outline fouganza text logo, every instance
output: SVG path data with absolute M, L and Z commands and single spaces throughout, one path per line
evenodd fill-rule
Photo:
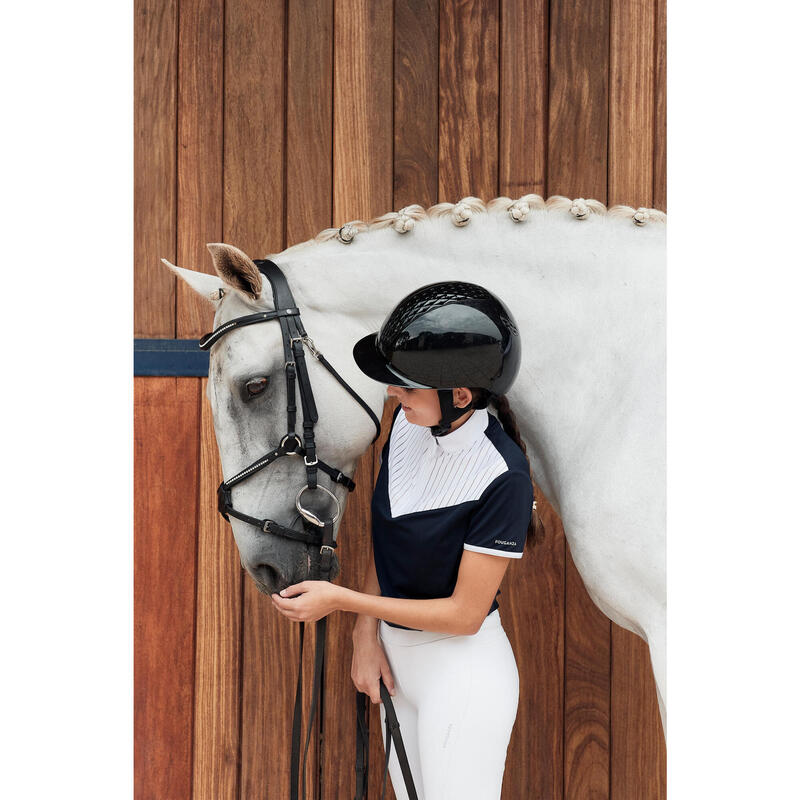
M 504 545 L 516 546 L 517 542 L 515 541 L 499 540 L 495 539 L 493 543 Z

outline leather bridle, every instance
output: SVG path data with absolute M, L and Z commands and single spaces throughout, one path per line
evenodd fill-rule
M 228 521 L 231 516 L 257 527 L 262 531 L 320 547 L 318 568 L 312 558 L 311 569 L 312 579 L 329 580 L 333 554 L 337 545 L 334 527 L 342 511 L 336 496 L 317 482 L 317 470 L 322 469 L 334 482 L 344 485 L 350 492 L 356 488 L 353 480 L 317 457 L 313 430 L 318 418 L 303 348 L 304 344 L 310 351 L 369 414 L 377 429 L 373 444 L 381 435 L 380 421 L 369 406 L 344 380 L 316 347 L 303 326 L 285 275 L 273 261 L 263 259 L 254 261 L 260 273 L 268 279 L 272 289 L 275 310 L 260 312 L 235 318 L 222 324 L 200 340 L 199 348 L 208 350 L 227 333 L 245 326 L 277 319 L 281 327 L 285 358 L 284 364 L 287 392 L 287 432 L 278 446 L 220 484 L 217 491 L 219 513 Z M 232 488 L 283 456 L 303 457 L 308 482 L 296 494 L 295 505 L 302 518 L 303 530 L 297 531 L 268 518 L 260 519 L 233 508 Z M 306 798 L 306 759 L 324 668 L 324 652 L 327 616 L 317 621 L 314 684 L 302 768 L 302 798 Z M 291 800 L 298 800 L 299 746 L 300 741 L 302 660 L 305 622 L 301 621 L 298 672 L 292 733 L 291 776 Z M 384 773 L 384 792 L 391 742 L 390 735 L 394 737 L 410 797 L 417 800 L 395 713 L 382 678 L 379 682 L 386 712 L 387 746 Z M 366 695 L 357 692 L 357 711 L 356 798 L 362 798 L 366 785 L 368 754 L 368 736 L 366 732 Z M 327 494 L 335 507 L 335 512 L 324 516 L 301 502 L 304 493 L 320 491 Z M 296 433 L 296 390 L 298 382 L 303 414 L 303 443 Z

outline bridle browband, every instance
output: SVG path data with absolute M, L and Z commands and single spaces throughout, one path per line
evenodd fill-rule
M 287 432 L 279 445 L 227 480 L 223 480 L 217 490 L 219 512 L 228 522 L 232 516 L 265 532 L 320 547 L 319 567 L 315 570 L 312 558 L 312 578 L 329 580 L 333 553 L 337 545 L 334 527 L 342 510 L 335 495 L 317 482 L 317 470 L 321 469 L 336 483 L 343 484 L 350 492 L 355 489 L 354 480 L 317 458 L 314 431 L 318 416 L 303 350 L 304 345 L 367 412 L 376 426 L 376 434 L 371 443 L 377 442 L 381 432 L 380 421 L 369 406 L 344 380 L 316 347 L 304 329 L 285 275 L 277 265 L 268 259 L 254 260 L 260 273 L 266 277 L 271 285 L 275 309 L 234 318 L 205 335 L 199 342 L 200 349 L 208 350 L 226 334 L 239 328 L 277 319 L 281 327 L 285 358 L 284 364 L 287 392 Z M 303 457 L 308 483 L 298 491 L 294 503 L 303 520 L 303 531 L 296 531 L 268 518 L 262 519 L 243 513 L 233 507 L 232 488 L 283 456 Z M 379 683 L 386 713 L 386 759 L 383 788 L 384 794 L 392 736 L 395 741 L 409 795 L 413 800 L 417 797 L 400 735 L 399 726 L 388 692 L 380 678 Z M 306 759 L 322 678 L 327 616 L 317 622 L 314 684 L 302 768 L 302 798 L 306 798 Z M 298 800 L 299 746 L 300 741 L 302 658 L 305 623 L 301 621 L 298 672 L 292 733 L 291 778 L 291 800 Z M 362 798 L 365 791 L 368 761 L 368 737 L 365 733 L 366 717 L 366 695 L 357 692 L 357 711 L 356 798 Z M 336 511 L 325 519 L 301 502 L 302 494 L 318 490 L 327 493 L 335 505 Z M 296 390 L 299 383 L 303 417 L 303 443 L 296 433 Z

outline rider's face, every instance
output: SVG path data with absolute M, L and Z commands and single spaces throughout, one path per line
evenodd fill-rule
M 389 396 L 396 397 L 403 406 L 404 413 L 409 422 L 423 426 L 432 426 L 438 424 L 441 418 L 441 410 L 437 389 L 410 388 L 401 386 L 389 385 L 387 392 Z M 467 389 L 455 389 L 455 405 L 462 406 L 467 405 L 471 399 L 471 392 Z

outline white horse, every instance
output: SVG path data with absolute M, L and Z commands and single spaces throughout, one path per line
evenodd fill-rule
M 606 206 L 596 201 L 527 195 L 516 201 L 501 196 L 486 204 L 474 197 L 430 207 L 410 206 L 368 222 L 354 221 L 268 257 L 285 273 L 307 332 L 328 360 L 380 418 L 388 396 L 385 387 L 362 374 L 351 357 L 353 343 L 378 327 L 400 298 L 427 283 L 459 279 L 482 285 L 506 301 L 519 325 L 523 349 L 521 370 L 508 396 L 526 446 L 535 481 L 561 517 L 574 562 L 593 601 L 611 620 L 642 637 L 649 645 L 662 720 L 665 727 L 665 524 L 665 213 L 652 209 Z M 227 479 L 278 443 L 286 431 L 286 391 L 280 325 L 274 321 L 234 330 L 212 348 L 208 388 L 223 471 Z M 320 419 L 315 429 L 318 457 L 350 476 L 376 433 L 372 420 L 326 369 L 312 358 L 306 358 Z M 248 256 L 230 245 L 210 245 L 217 277 L 165 264 L 216 306 L 215 327 L 234 317 L 273 307 L 271 289 Z M 265 534 L 246 523 L 231 519 L 243 565 L 266 594 L 308 578 L 307 544 Z M 292 498 L 306 479 L 301 459 L 281 458 L 232 490 L 234 507 L 250 515 L 272 518 L 289 528 L 298 521 Z M 251 400 L 243 387 L 252 378 L 268 378 L 267 390 Z M 319 480 L 345 505 L 347 490 L 320 471 Z

